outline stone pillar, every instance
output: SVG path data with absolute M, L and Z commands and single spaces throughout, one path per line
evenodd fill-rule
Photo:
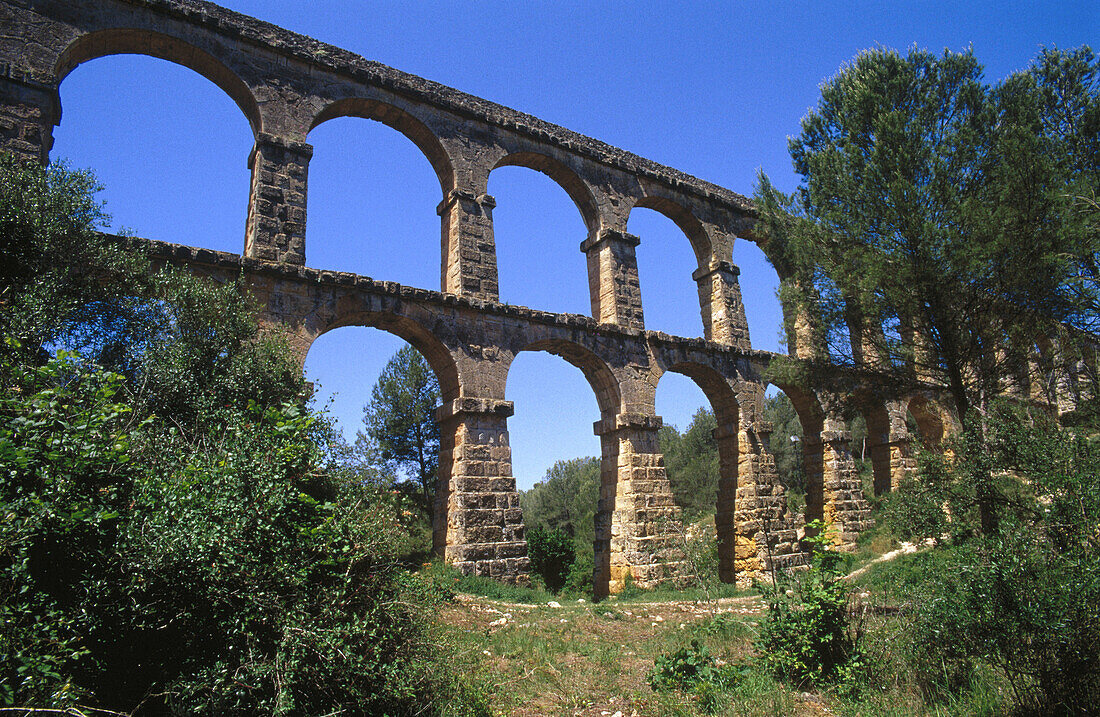
M 0 149 L 18 157 L 46 164 L 53 144 L 52 129 L 60 120 L 60 103 L 57 86 L 39 83 L 6 67 L 7 71 L 0 79 Z
M 442 270 L 441 287 L 442 291 L 495 302 L 499 299 L 498 275 L 492 219 L 492 210 L 496 205 L 495 199 L 487 194 L 476 195 L 472 192 L 455 189 L 449 192 L 436 209 L 442 220 Z
M 854 550 L 860 533 L 870 526 L 870 507 L 864 497 L 862 486 L 850 448 L 851 434 L 838 419 L 826 419 L 826 429 L 820 433 L 821 459 L 820 508 L 820 514 L 828 530 L 833 531 L 833 545 L 843 550 Z M 808 485 L 807 498 L 807 519 L 810 515 L 810 491 Z
M 683 556 L 675 544 L 681 513 L 674 501 L 658 444 L 659 417 L 640 414 L 624 413 L 595 423 L 594 432 L 601 437 L 602 449 L 601 489 L 596 519 L 594 587 L 596 596 L 601 597 L 622 591 L 627 575 L 640 587 L 652 587 L 678 571 Z
M 506 421 L 513 412 L 513 402 L 492 399 L 458 398 L 439 408 L 437 412 L 441 435 L 440 474 L 434 513 L 433 545 L 435 552 L 464 573 L 488 577 L 511 583 L 526 584 L 529 579 L 529 563 L 521 508 L 511 468 L 511 458 Z
M 806 564 L 807 558 L 798 544 L 797 525 L 793 517 L 788 514 L 785 490 L 779 481 L 774 459 L 767 448 L 772 426 L 765 421 L 747 422 L 743 416 L 738 437 L 738 485 L 736 491 L 735 534 L 735 557 L 736 583 L 748 587 L 754 579 L 771 580 L 775 572 L 791 567 Z
M 698 286 L 701 310 L 704 328 L 704 337 L 709 340 L 746 350 L 750 348 L 748 327 L 740 289 L 738 282 L 739 269 L 730 262 L 712 260 L 708 266 L 697 269 L 692 275 Z
M 736 579 L 736 524 L 738 473 L 738 428 L 736 422 L 719 426 L 712 432 L 718 446 L 719 460 L 719 474 L 716 513 L 715 519 L 719 561 L 719 579 L 725 583 L 734 583 Z
M 306 198 L 308 166 L 313 150 L 309 144 L 289 140 L 261 132 L 248 159 L 251 171 L 251 185 L 244 255 L 266 261 L 281 262 L 299 265 L 305 265 Z
M 913 454 L 912 439 L 906 425 L 906 408 L 904 403 L 896 401 L 888 401 L 881 413 L 885 420 L 872 420 L 871 413 L 867 413 L 868 445 L 871 455 L 874 480 L 874 492 L 877 497 L 898 488 L 916 469 L 916 460 Z
M 616 230 L 603 228 L 580 244 L 580 250 L 586 254 L 592 310 L 592 316 L 601 322 L 644 330 L 644 323 L 639 280 L 635 249 L 640 241 L 637 236 Z

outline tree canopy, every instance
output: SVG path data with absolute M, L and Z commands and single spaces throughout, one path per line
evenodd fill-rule
M 380 459 L 396 471 L 402 472 L 417 485 L 422 506 L 427 512 L 431 512 L 438 470 L 439 429 L 433 413 L 441 400 L 438 381 L 431 367 L 419 352 L 410 345 L 405 345 L 388 361 L 372 390 L 370 402 L 364 407 L 363 429 L 358 435 L 357 443 L 373 445 Z
M 874 371 L 893 380 L 946 387 L 961 419 L 1022 379 L 1028 350 L 1067 330 L 1095 330 L 1098 233 L 1090 208 L 1100 177 L 1100 65 L 1089 47 L 1070 51 L 1044 50 L 1030 67 L 992 86 L 984 82 L 981 66 L 971 52 L 934 54 L 915 49 L 904 55 L 883 48 L 863 52 L 824 85 L 820 102 L 803 120 L 801 134 L 790 141 L 791 155 L 802 182 L 794 196 L 782 195 L 762 176 L 757 196 L 766 251 L 783 280 L 782 296 L 791 322 L 800 317 L 814 358 Z
M 181 271 L 153 271 L 141 255 L 96 232 L 102 219 L 91 175 L 0 158 L 0 515 L 0 705 L 51 713 L 172 714 L 438 714 L 464 702 L 427 615 L 436 593 L 400 567 L 396 548 L 407 528 L 389 493 L 338 478 L 324 463 L 325 419 L 306 410 L 301 373 L 278 338 L 261 335 L 244 287 L 216 284 Z

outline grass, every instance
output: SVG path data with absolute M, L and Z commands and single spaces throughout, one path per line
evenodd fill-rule
M 598 602 L 585 598 L 555 596 L 539 588 L 521 588 L 461 575 L 446 565 L 434 564 L 422 571 L 453 596 L 441 609 L 444 639 L 457 647 L 456 666 L 486 699 L 486 713 L 519 717 L 550 715 L 621 717 L 657 715 L 815 716 L 839 714 L 867 717 L 975 715 L 1005 715 L 1006 687 L 990 672 L 974 674 L 970 683 L 951 695 L 927 695 L 915 681 L 904 648 L 905 614 L 868 612 L 863 621 L 867 667 L 864 687 L 856 694 L 838 694 L 830 690 L 807 690 L 786 684 L 753 667 L 754 644 L 766 614 L 766 600 L 759 593 L 724 586 L 708 594 L 698 588 L 638 590 Z M 921 574 L 937 561 L 950 559 L 949 551 L 937 548 L 875 564 L 853 581 L 853 592 L 880 595 L 893 608 L 917 597 Z M 717 665 L 743 666 L 728 672 L 736 677 L 683 689 L 652 690 L 648 678 L 658 658 L 691 645 L 695 640 L 717 659 Z M 852 568 L 869 563 L 876 554 L 869 541 L 851 558 Z M 875 538 L 890 548 L 892 540 Z
M 658 656 L 687 645 L 694 639 L 704 643 L 718 659 L 727 662 L 743 661 L 749 654 L 763 607 L 754 596 L 720 605 L 688 601 L 568 603 L 556 608 L 543 605 L 508 603 L 480 597 L 462 596 L 444 609 L 443 617 L 467 653 L 481 653 L 497 714 L 534 715 L 614 714 L 698 714 L 699 695 L 653 691 L 646 680 Z M 781 712 L 744 712 L 748 714 L 800 714 L 787 709 L 795 699 L 790 690 L 770 680 L 737 688 L 761 703 L 785 705 Z

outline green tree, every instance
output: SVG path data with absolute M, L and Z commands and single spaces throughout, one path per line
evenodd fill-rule
M 431 714 L 469 702 L 437 648 L 428 608 L 435 602 L 427 586 L 403 571 L 395 557 L 394 540 L 406 530 L 383 495 L 367 494 L 361 485 L 331 478 L 322 465 L 324 421 L 305 410 L 300 375 L 276 338 L 261 336 L 239 287 L 211 285 L 181 272 L 150 273 L 140 258 L 88 255 L 88 266 L 75 266 L 34 227 L 67 227 L 92 243 L 101 239 L 72 207 L 93 207 L 90 177 L 0 160 L 0 187 L 26 182 L 0 212 L 30 226 L 0 236 L 0 252 L 59 280 L 58 293 L 15 271 L 0 287 L 5 335 L 0 362 L 0 539 L 0 704 L 59 711 L 75 705 L 135 714 L 309 714 L 348 713 Z M 114 342 L 117 350 L 102 352 L 127 370 L 120 373 L 51 347 L 83 340 L 98 348 Z
M 707 407 L 700 407 L 693 416 L 685 432 L 681 434 L 672 426 L 662 428 L 659 434 L 660 447 L 665 459 L 666 471 L 675 501 L 682 509 L 685 519 L 693 520 L 716 511 L 719 470 L 719 460 L 717 443 L 712 433 L 718 425 L 713 414 Z
M 589 457 L 557 461 L 540 481 L 520 495 L 525 524 L 530 527 L 540 526 L 552 530 L 560 530 L 574 539 L 580 551 L 586 548 L 590 553 L 594 537 L 594 518 L 599 497 L 600 479 L 600 462 L 598 458 Z
M 803 180 L 796 197 L 784 197 L 762 178 L 758 196 L 773 259 L 790 276 L 786 293 L 819 321 L 819 338 L 834 362 L 857 363 L 911 384 L 915 377 L 945 387 L 964 423 L 1021 375 L 1022 354 L 1065 323 L 1087 326 L 1096 316 L 1080 298 L 1096 285 L 1082 280 L 1095 263 L 1096 237 L 1074 206 L 1074 196 L 1094 193 L 1100 173 L 1100 107 L 1097 60 L 1090 49 L 1069 52 L 1045 50 L 1033 66 L 992 87 L 982 83 L 982 69 L 971 53 L 935 55 L 913 49 L 906 57 L 885 49 L 863 52 L 823 86 L 821 103 L 802 121 L 802 133 L 789 143 L 794 163 Z
M 1077 197 L 1094 194 L 1100 173 L 1100 67 L 1090 49 L 1044 51 L 1033 66 L 992 87 L 982 83 L 982 69 L 971 53 L 937 55 L 913 49 L 906 57 L 885 48 L 862 53 L 823 86 L 821 101 L 802 122 L 802 133 L 789 142 L 794 163 L 803 180 L 796 197 L 784 197 L 762 177 L 758 197 L 771 260 L 787 276 L 783 301 L 812 320 L 819 357 L 873 373 L 879 386 L 936 386 L 944 388 L 965 428 L 980 423 L 992 400 L 1026 379 L 1028 351 L 1070 325 L 1088 329 L 1095 324 L 1096 234 L 1075 204 Z M 986 531 L 997 527 L 992 488 L 978 489 Z M 827 381 L 828 370 L 810 380 Z
M 775 458 L 776 467 L 781 483 L 789 490 L 805 493 L 805 480 L 803 466 L 803 453 L 801 440 L 803 433 L 801 423 L 792 403 L 785 393 L 780 392 L 773 396 L 765 398 L 764 408 L 766 420 L 772 424 L 773 430 L 769 440 L 769 450 Z
M 928 568 L 912 621 L 911 634 L 922 679 L 938 691 L 951 689 L 954 681 L 964 680 L 982 662 L 1003 673 L 1019 707 L 1033 714 L 1089 714 L 1100 696 L 1100 551 L 1100 444 L 1062 428 L 1046 414 L 995 403 L 981 441 L 970 432 L 950 441 L 954 458 L 923 454 L 919 480 L 908 483 L 887 501 L 887 520 L 918 538 L 953 533 L 952 550 Z M 1002 529 L 995 535 L 982 535 L 973 497 L 992 465 L 997 467 L 998 494 L 1005 498 L 1002 504 Z
M 74 345 L 92 337 L 83 327 L 116 325 L 129 300 L 144 284 L 145 262 L 98 232 L 109 222 L 94 194 L 99 188 L 90 172 L 71 171 L 59 163 L 44 169 L 36 163 L 23 162 L 7 154 L 0 158 L 0 334 L 17 340 L 0 347 L 0 351 L 22 351 L 33 355 L 45 352 L 44 346 L 59 343 Z M 100 349 L 104 344 L 102 331 L 96 335 Z
M 576 592 L 590 592 L 594 561 L 595 514 L 598 506 L 601 480 L 600 460 L 592 457 L 558 461 L 549 469 L 544 477 L 529 490 L 521 492 L 520 501 L 529 540 L 538 531 L 536 546 L 542 549 L 542 556 L 554 552 L 546 548 L 556 548 L 558 556 L 564 554 L 557 536 L 567 536 L 571 542 L 571 558 L 565 557 L 545 561 L 544 567 L 571 561 L 564 583 L 565 590 Z M 545 571 L 544 576 L 548 587 L 558 586 L 560 577 L 554 568 Z
M 358 433 L 357 442 L 370 442 L 386 464 L 410 477 L 417 487 L 422 508 L 431 515 L 438 471 L 439 429 L 433 414 L 441 399 L 438 381 L 432 369 L 420 353 L 410 345 L 405 345 L 390 359 L 372 390 L 370 402 L 364 407 L 364 429 Z

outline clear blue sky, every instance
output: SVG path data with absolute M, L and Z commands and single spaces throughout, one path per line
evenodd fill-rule
M 357 2 L 350 0 L 224 0 L 228 7 L 478 96 L 513 107 L 750 196 L 758 168 L 788 192 L 798 185 L 787 152 L 787 137 L 798 133 L 800 118 L 818 101 L 819 85 L 862 49 L 878 46 L 960 51 L 972 46 L 991 82 L 1026 67 L 1043 46 L 1075 47 L 1100 37 L 1100 1 L 1034 2 L 560 2 Z M 245 162 L 253 142 L 247 122 L 232 101 L 202 76 L 164 61 L 130 56 L 102 58 L 78 67 L 61 85 L 63 116 L 52 155 L 97 171 L 115 227 L 128 227 L 141 236 L 236 252 L 242 250 L 249 175 Z M 439 186 L 427 161 L 403 135 L 366 119 L 338 119 L 317 127 L 308 137 L 315 150 L 309 177 L 307 264 L 439 289 Z M 578 212 L 552 180 L 525 168 L 503 167 L 490 176 L 489 191 L 498 201 L 495 218 L 502 301 L 554 311 L 590 313 L 584 257 L 577 249 L 586 232 Z M 514 362 L 507 389 L 517 411 L 509 423 L 515 475 L 521 488 L 530 487 L 557 459 L 599 454 L 590 424 L 599 417 L 594 397 L 578 369 L 546 353 L 523 353 Z M 647 327 L 693 337 L 701 332 L 690 247 L 669 220 L 649 210 L 637 210 L 628 229 L 642 238 L 638 257 Z M 353 434 L 378 372 L 402 342 L 379 330 L 347 328 L 322 336 L 310 352 L 306 367 L 348 434 Z M 780 320 L 774 273 L 754 245 L 738 241 L 735 250 L 754 347 L 777 350 Z M 668 374 L 658 386 L 658 413 L 682 430 L 705 398 L 687 378 Z

